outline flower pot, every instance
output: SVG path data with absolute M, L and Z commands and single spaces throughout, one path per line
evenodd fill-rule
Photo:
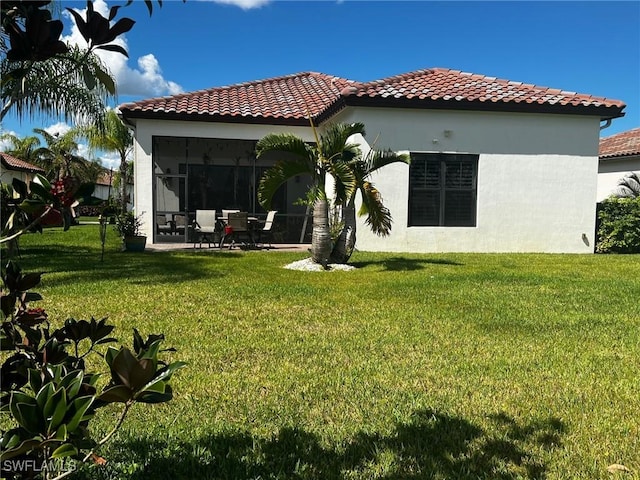
M 147 236 L 128 236 L 124 238 L 124 250 L 132 252 L 143 252 L 145 248 Z

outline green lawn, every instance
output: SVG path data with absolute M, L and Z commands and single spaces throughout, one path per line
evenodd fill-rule
M 350 272 L 299 272 L 280 267 L 304 257 L 304 253 L 212 251 L 121 253 L 111 227 L 105 260 L 101 263 L 97 226 L 81 225 L 63 234 L 58 228 L 21 238 L 23 269 L 46 271 L 39 293 L 52 321 L 108 316 L 117 327 L 115 334 L 129 343 L 133 326 L 145 334 L 165 332 L 167 345 L 178 349 L 170 358 L 190 364 L 173 378 L 175 400 L 159 406 L 136 406 L 119 434 L 102 452 L 108 466 L 77 474 L 77 478 L 108 479 L 253 479 L 298 478 L 321 479 L 585 479 L 640 478 L 640 256 L 487 254 L 379 254 L 356 252 L 351 262 L 359 268 Z M 624 464 L 631 473 L 607 473 L 610 464 Z M 115 411 L 97 426 L 106 429 Z

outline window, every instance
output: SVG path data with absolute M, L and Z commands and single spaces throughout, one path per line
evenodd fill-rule
M 411 161 L 409 173 L 409 226 L 463 226 L 467 227 L 476 225 L 477 171 L 478 161 L 478 155 L 465 154 L 413 153 L 411 157 Z

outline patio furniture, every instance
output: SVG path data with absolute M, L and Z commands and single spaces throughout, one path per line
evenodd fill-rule
M 196 215 L 194 223 L 194 232 L 198 235 L 194 240 L 194 248 L 199 239 L 199 248 L 202 248 L 203 240 L 208 243 L 210 249 L 212 241 L 215 245 L 215 239 L 214 235 L 220 231 L 216 227 L 216 210 L 196 210 Z
M 278 211 L 269 211 L 267 214 L 266 219 L 262 228 L 257 230 L 256 232 L 258 236 L 257 243 L 262 245 L 261 249 L 262 248 L 274 248 L 271 243 L 272 231 L 275 215 Z M 265 239 L 269 239 L 269 246 L 265 247 Z
M 220 243 L 219 247 L 222 248 L 226 239 L 230 239 L 229 248 L 232 249 L 236 242 L 241 242 L 243 247 L 250 247 L 256 244 L 255 243 L 252 230 L 249 228 L 248 213 L 246 212 L 230 212 L 228 215 L 226 224 L 224 228 L 224 233 Z
M 174 225 L 175 229 L 175 232 L 179 235 L 184 235 L 186 231 L 187 223 L 187 219 L 186 215 L 182 214 L 175 214 L 173 218 Z
M 225 222 L 228 218 L 229 213 L 236 213 L 241 211 L 238 209 L 222 209 L 222 218 Z
M 156 234 L 173 234 L 175 228 L 172 220 L 170 214 L 156 214 Z

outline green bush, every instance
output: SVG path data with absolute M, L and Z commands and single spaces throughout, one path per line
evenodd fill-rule
M 605 200 L 599 205 L 598 214 L 599 225 L 597 235 L 596 253 L 640 253 L 640 197 L 632 198 L 622 198 L 610 197 Z

